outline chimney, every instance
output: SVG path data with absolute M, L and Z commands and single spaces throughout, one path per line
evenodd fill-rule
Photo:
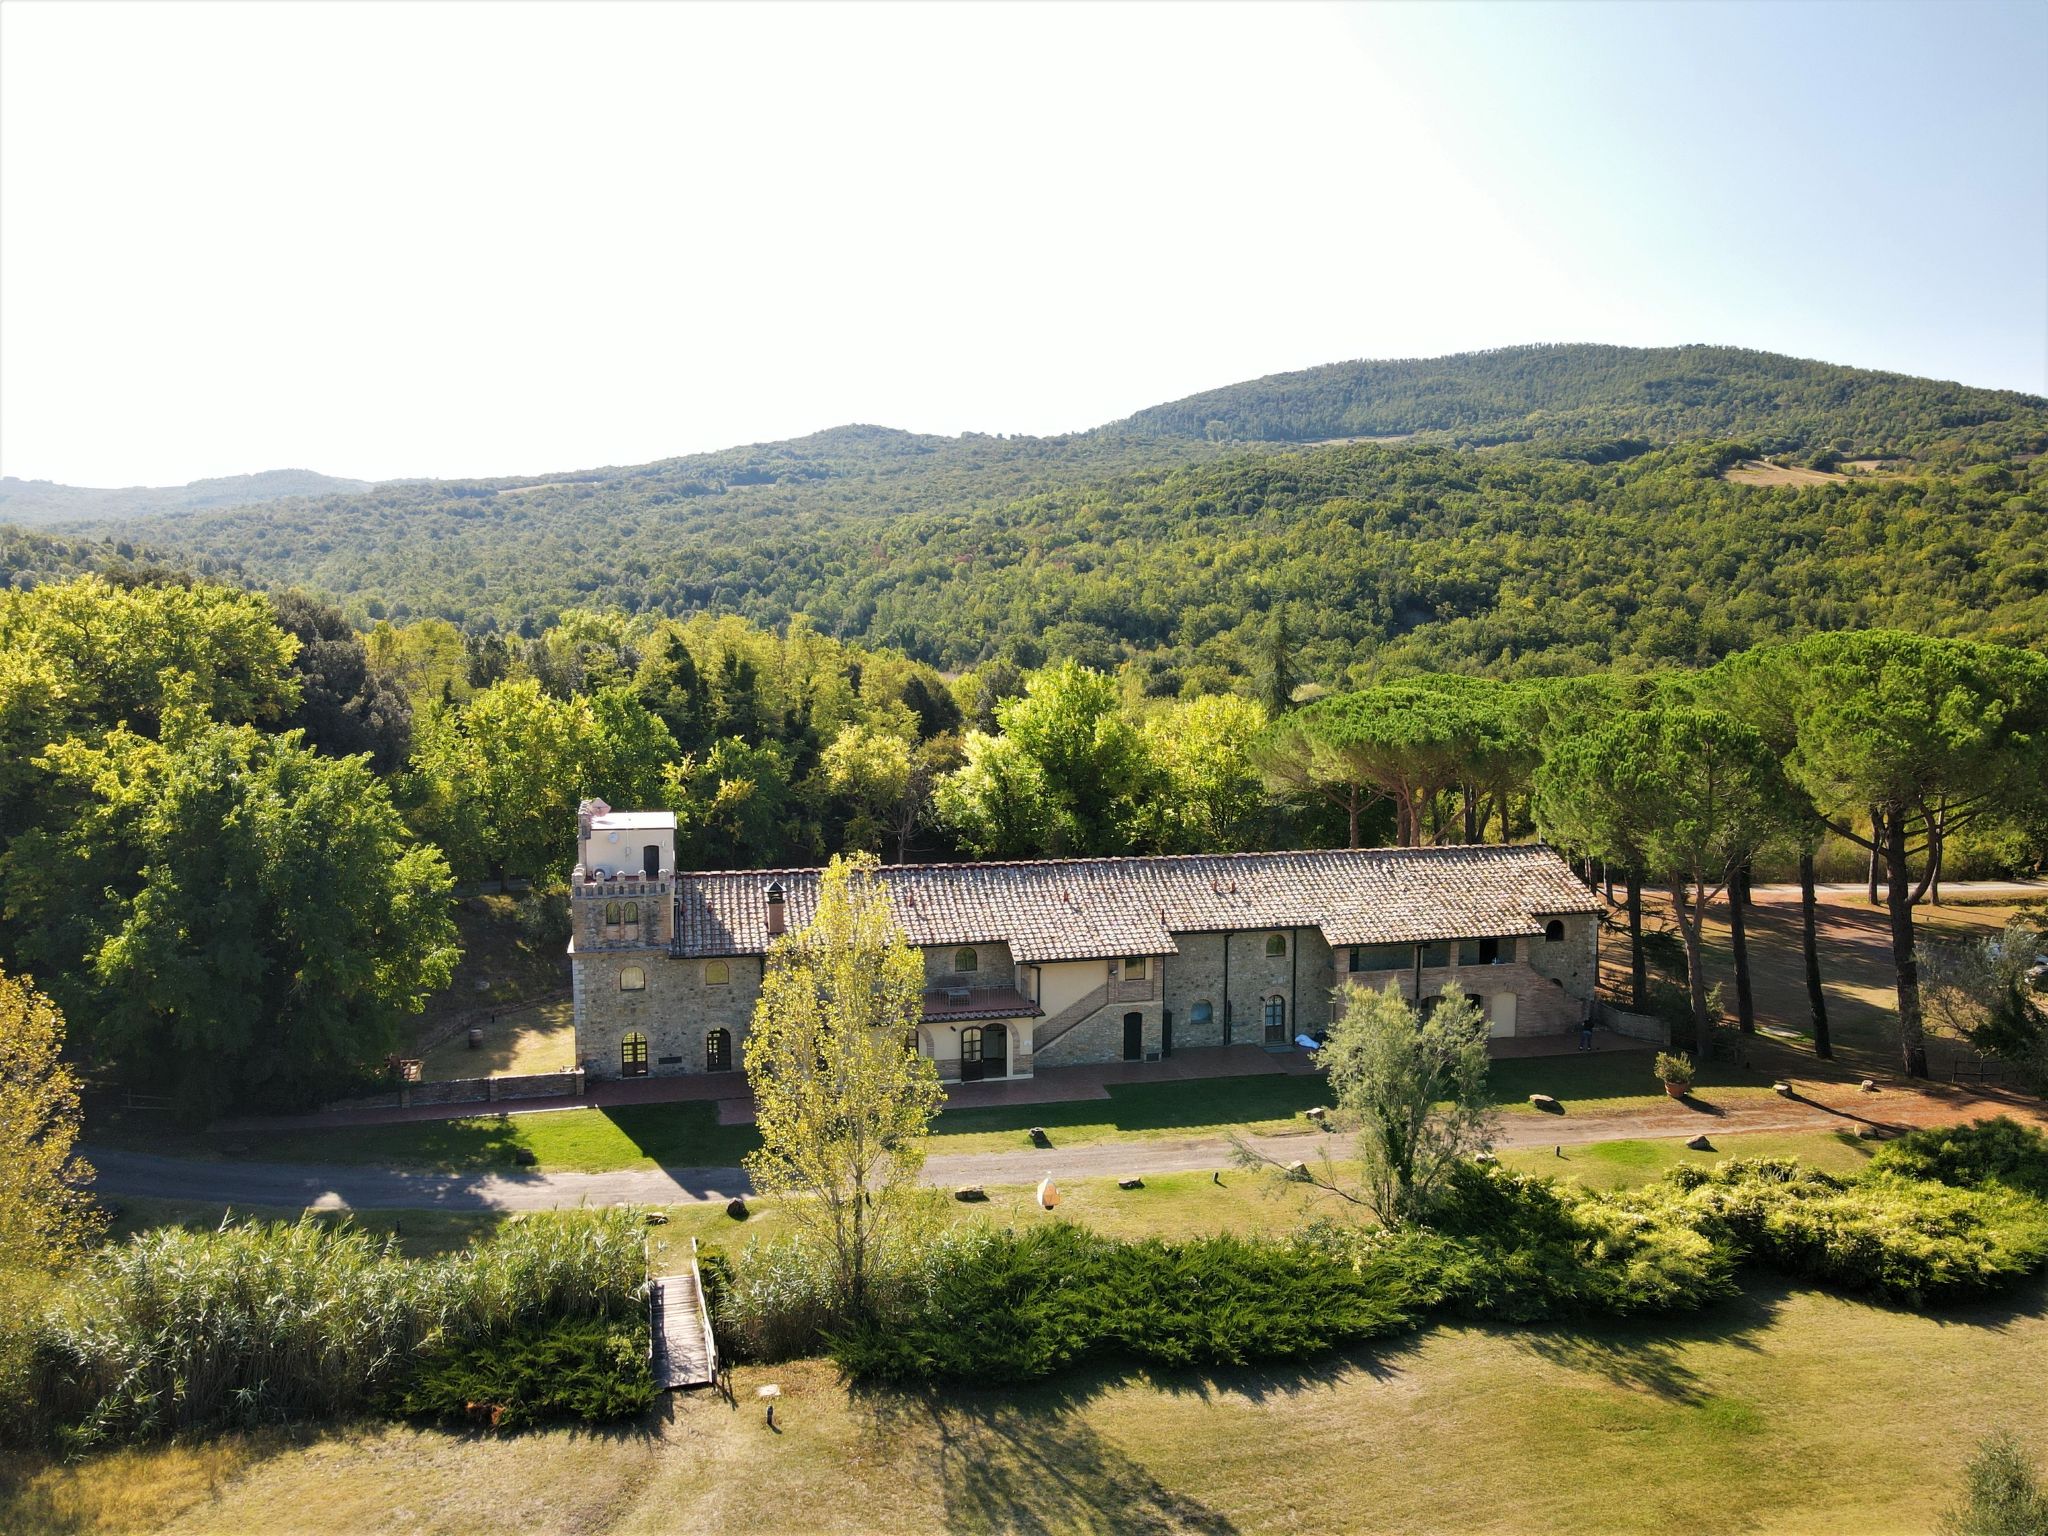
M 783 935 L 785 931 L 785 900 L 783 890 L 779 883 L 772 883 L 766 893 L 766 932 L 772 938 Z

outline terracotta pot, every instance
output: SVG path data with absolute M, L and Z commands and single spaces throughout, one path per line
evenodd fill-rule
M 1666 1081 L 1664 1087 L 1667 1095 L 1675 1099 L 1683 1099 L 1689 1093 L 1689 1085 L 1682 1083 Z

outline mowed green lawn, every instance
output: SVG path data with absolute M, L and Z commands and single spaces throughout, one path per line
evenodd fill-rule
M 1021 1392 L 851 1390 L 823 1361 L 737 1370 L 734 1404 L 706 1392 L 673 1401 L 646 1423 L 612 1431 L 558 1430 L 496 1439 L 378 1426 L 127 1451 L 71 1464 L 15 1464 L 12 1492 L 0 1492 L 0 1528 L 19 1536 L 260 1531 L 301 1536 L 380 1531 L 605 1536 L 683 1531 L 1347 1532 L 1653 1536 L 1925 1536 L 1950 1498 L 1976 1438 L 2003 1426 L 2048 1455 L 2048 1290 L 2038 1283 L 1998 1304 L 1924 1317 L 1755 1281 L 1745 1298 L 1676 1322 L 1533 1329 L 1443 1327 L 1297 1369 L 1145 1374 L 1108 1370 Z M 754 1389 L 779 1385 L 778 1432 L 766 1428 Z
M 719 1125 L 714 1104 L 693 1102 L 507 1114 L 378 1126 L 209 1135 L 188 1138 L 120 1137 L 144 1149 L 218 1155 L 227 1144 L 246 1148 L 245 1156 L 269 1161 L 372 1164 L 439 1171 L 461 1171 L 513 1166 L 522 1151 L 550 1171 L 592 1172 L 641 1167 L 732 1167 L 759 1144 L 752 1126 Z M 1110 1085 L 1105 1099 L 944 1111 L 933 1124 L 934 1155 L 1028 1149 L 1030 1127 L 1044 1127 L 1056 1147 L 1104 1141 L 1212 1137 L 1231 1130 L 1268 1131 L 1299 1125 L 1303 1110 L 1330 1102 L 1321 1076 L 1269 1075 Z M 1528 1094 L 1542 1091 L 1558 1098 L 1568 1114 L 1651 1106 L 1665 1102 L 1646 1051 L 1499 1060 L 1491 1069 L 1491 1083 L 1506 1112 L 1529 1115 Z M 1701 1074 L 1699 1097 L 1711 1101 L 1769 1096 L 1770 1072 L 1717 1061 Z
M 1230 1168 L 1148 1175 L 1139 1189 L 1125 1190 L 1112 1178 L 1073 1179 L 1060 1184 L 1061 1200 L 1052 1214 L 1037 1206 L 1034 1185 L 989 1185 L 985 1202 L 960 1202 L 936 1190 L 932 1196 L 943 1218 L 1025 1226 L 1064 1218 L 1124 1238 L 1179 1238 L 1216 1233 L 1282 1235 L 1315 1218 L 1358 1219 L 1356 1208 L 1271 1174 Z M 1707 1167 L 1731 1157 L 1788 1156 L 1825 1171 L 1848 1175 L 1864 1165 L 1874 1147 L 1845 1132 L 1745 1133 L 1720 1138 L 1708 1152 L 1689 1149 L 1680 1138 L 1631 1140 L 1500 1154 L 1506 1167 L 1607 1189 L 1643 1184 L 1682 1164 Z M 736 1254 L 753 1240 L 771 1241 L 791 1231 L 791 1201 L 756 1197 L 745 1219 L 730 1217 L 723 1203 L 705 1202 L 660 1207 L 666 1221 L 650 1229 L 653 1263 L 680 1262 L 692 1236 Z M 420 1257 L 453 1250 L 494 1229 L 506 1217 L 494 1212 L 410 1211 L 316 1212 L 322 1221 L 349 1221 L 367 1231 L 395 1236 L 408 1254 Z M 163 1224 L 211 1229 L 225 1217 L 291 1220 L 300 1213 L 187 1201 L 133 1199 L 124 1201 L 110 1234 L 116 1239 Z

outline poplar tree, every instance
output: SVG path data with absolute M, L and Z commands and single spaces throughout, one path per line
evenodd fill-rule
M 944 1098 L 934 1063 L 915 1048 L 924 977 L 922 957 L 898 924 L 874 854 L 835 858 L 821 876 L 816 913 L 808 925 L 773 942 L 744 1051 L 762 1146 L 745 1160 L 748 1173 L 763 1192 L 799 1195 L 784 1207 L 802 1234 L 826 1256 L 846 1316 L 864 1316 L 893 1243 L 907 1235 L 919 1203 L 917 1185 L 931 1120 Z

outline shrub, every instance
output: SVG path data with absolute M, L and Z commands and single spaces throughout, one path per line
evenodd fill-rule
M 507 1336 L 523 1328 L 558 1319 L 624 1317 L 636 1309 L 644 1274 L 643 1228 L 630 1211 L 517 1218 L 492 1238 L 446 1259 L 406 1260 L 392 1243 L 306 1217 L 297 1223 L 231 1224 L 211 1233 L 161 1228 L 96 1253 L 55 1300 L 26 1319 L 35 1435 L 60 1434 L 79 1445 L 223 1425 L 238 1426 L 366 1410 L 382 1400 L 423 1349 Z
M 2022 1450 L 2009 1434 L 1997 1434 L 1984 1439 L 1966 1469 L 1963 1499 L 1945 1515 L 1941 1528 L 1943 1536 L 2039 1536 L 2048 1530 L 2048 1496 Z
M 2048 1137 L 2006 1116 L 1962 1126 L 1916 1130 L 1880 1147 L 1870 1164 L 1871 1171 L 1973 1189 L 1995 1182 L 2048 1201 Z
M 536 885 L 521 896 L 516 907 L 516 919 L 523 936 L 537 948 L 552 951 L 567 944 L 571 935 L 571 920 L 567 887 L 559 885 L 542 886 Z
M 1789 1159 L 1733 1160 L 1712 1170 L 1680 1168 L 1667 1177 L 1709 1221 L 1722 1225 L 1749 1259 L 1825 1285 L 1919 1305 L 1986 1294 L 2031 1274 L 2048 1262 L 2048 1205 L 1994 1183 L 1979 1189 L 1961 1189 L 1877 1170 L 1848 1183 L 1800 1167 Z
M 1406 1326 L 1410 1289 L 1397 1262 L 1368 1251 L 1350 1255 L 1310 1241 L 1275 1243 L 1220 1236 L 1184 1242 L 1115 1240 L 1065 1222 L 1021 1232 L 980 1230 L 939 1250 L 895 1314 L 844 1329 L 832 1338 L 834 1356 L 851 1375 L 897 1381 L 945 1380 L 1008 1383 L 1036 1380 L 1089 1358 L 1119 1358 L 1172 1367 L 1228 1365 L 1307 1358 Z
M 1629 1315 L 1697 1308 L 1732 1293 L 1739 1254 L 1732 1244 L 1699 1231 L 1669 1202 L 1591 1194 L 1577 1187 L 1472 1163 L 1462 1170 L 1426 1233 L 1395 1235 L 1380 1241 L 1400 1254 L 1430 1305 L 1478 1318 L 1521 1322 L 1591 1314 Z
M 596 1318 L 561 1319 L 517 1330 L 506 1336 L 462 1344 L 446 1344 L 427 1350 L 389 1406 L 399 1417 L 509 1431 L 557 1419 L 596 1423 L 636 1418 L 652 1406 L 656 1393 L 649 1362 L 649 1329 L 644 1314 L 635 1320 Z

